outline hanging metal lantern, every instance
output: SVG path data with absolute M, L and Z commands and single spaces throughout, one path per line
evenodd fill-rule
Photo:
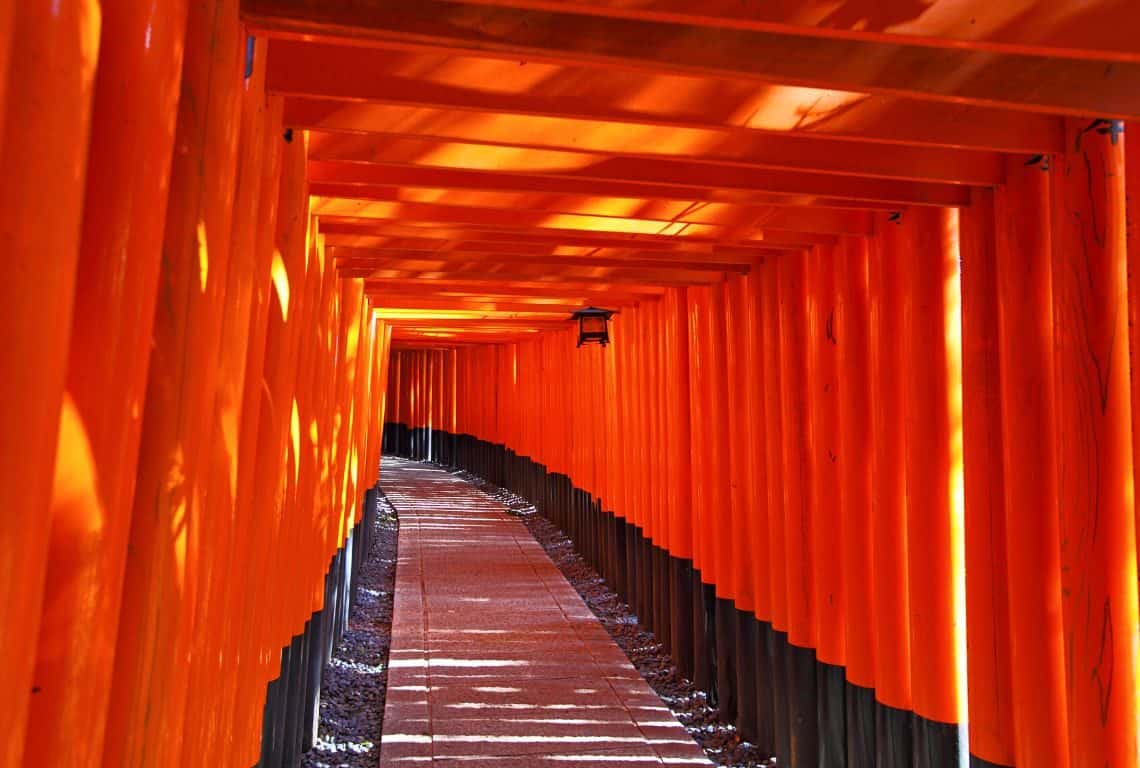
M 574 312 L 571 318 L 579 322 L 579 334 L 577 346 L 581 348 L 582 344 L 595 343 L 605 346 L 609 343 L 608 323 L 615 311 L 590 306 Z

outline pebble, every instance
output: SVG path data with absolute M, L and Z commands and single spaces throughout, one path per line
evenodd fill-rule
M 386 674 L 390 639 L 396 556 L 397 524 L 392 508 L 382 496 L 380 513 L 375 524 L 373 548 L 361 566 L 360 585 L 345 634 L 324 671 L 321 695 L 318 740 L 312 749 L 302 757 L 302 768 L 375 768 L 379 761 L 379 747 L 386 688 Z

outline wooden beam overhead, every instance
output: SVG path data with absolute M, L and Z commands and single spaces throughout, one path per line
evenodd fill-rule
M 546 300 L 546 304 L 528 303 L 520 299 L 451 296 L 435 297 L 420 296 L 415 297 L 393 294 L 382 294 L 374 291 L 369 294 L 375 310 L 394 309 L 485 312 L 530 313 L 537 312 L 567 316 L 584 305 L 581 301 L 567 299 L 563 300 Z
M 370 188 L 369 199 L 413 202 L 443 202 L 442 196 L 482 196 L 491 201 L 497 197 L 513 208 L 520 196 L 559 196 L 576 202 L 566 204 L 580 205 L 586 199 L 598 205 L 631 207 L 650 203 L 681 204 L 674 210 L 682 210 L 698 203 L 773 206 L 804 206 L 894 209 L 892 203 L 797 192 L 777 192 L 744 188 L 727 188 L 625 180 L 619 177 L 621 165 L 610 160 L 602 167 L 605 177 L 589 178 L 581 171 L 573 175 L 539 172 L 509 172 L 385 164 L 367 162 L 313 160 L 310 164 L 310 178 L 312 182 L 336 185 L 357 185 Z M 847 190 L 853 185 L 846 177 L 840 177 L 835 188 Z M 718 166 L 710 166 L 708 175 L 717 176 Z
M 634 254 L 613 256 L 597 255 L 573 256 L 512 254 L 508 253 L 462 252 L 424 253 L 395 250 L 351 248 L 335 246 L 330 249 L 334 258 L 346 266 L 371 265 L 380 268 L 431 269 L 433 264 L 438 268 L 460 268 L 474 264 L 493 265 L 530 265 L 556 269 L 562 267 L 604 268 L 669 269 L 746 273 L 757 259 L 706 260 L 690 254 L 673 255 L 669 258 L 640 257 Z
M 630 284 L 618 284 L 571 280 L 561 280 L 557 282 L 528 280 L 506 280 L 491 277 L 465 279 L 375 278 L 365 279 L 365 291 L 389 292 L 398 289 L 409 293 L 468 295 L 472 296 L 577 297 L 594 300 L 635 301 L 664 294 L 665 287 Z
M 705 245 L 727 243 L 723 232 L 704 226 L 669 226 L 653 232 L 649 227 L 638 227 L 635 232 L 616 229 L 592 229 L 567 217 L 550 217 L 536 226 L 530 224 L 537 217 L 529 216 L 512 217 L 460 215 L 444 206 L 425 204 L 371 204 L 360 200 L 351 213 L 340 212 L 341 206 L 330 205 L 327 210 L 314 210 L 327 232 L 371 234 L 396 226 L 406 231 L 410 228 L 439 235 L 445 232 L 460 232 L 462 237 L 471 237 L 480 232 L 511 240 L 536 235 L 560 242 L 570 242 L 569 238 L 579 238 L 583 244 L 592 239 L 605 242 L 674 243 L 681 241 Z M 874 217 L 871 211 L 833 208 L 771 206 L 763 209 L 746 237 L 737 238 L 754 245 L 776 230 L 838 235 L 871 235 Z
M 268 58 L 268 88 L 283 95 L 543 117 L 559 117 L 615 124 L 727 130 L 734 136 L 788 135 L 831 140 L 969 149 L 1031 154 L 1057 152 L 1063 149 L 1062 121 L 1056 117 L 968 104 L 926 101 L 888 95 L 757 83 L 752 81 L 579 65 L 551 64 L 498 57 L 450 55 L 432 51 L 327 44 L 281 39 L 272 41 Z
M 528 167 L 584 167 L 605 157 L 642 158 L 655 162 L 698 161 L 713 164 L 783 170 L 798 170 L 892 179 L 990 185 L 1004 181 L 1000 156 L 994 152 L 899 145 L 887 148 L 874 144 L 735 129 L 693 128 L 471 111 L 458 111 L 416 106 L 353 102 L 291 97 L 285 103 L 284 122 L 293 127 L 317 130 L 379 134 L 378 144 L 387 147 L 396 137 L 433 140 L 434 146 L 407 150 L 416 156 L 462 157 L 476 163 L 480 154 L 501 169 L 513 157 L 526 157 Z M 524 148 L 530 152 L 505 151 L 501 148 Z
M 1015 53 L 1031 53 L 1107 61 L 1140 61 L 1140 40 L 1129 31 L 1140 27 L 1140 7 L 1126 0 L 1034 0 L 1031 13 L 1023 6 L 987 0 L 961 0 L 952 4 L 895 5 L 881 0 L 849 0 L 839 5 L 832 3 L 809 3 L 802 0 L 768 0 L 759 4 L 742 3 L 738 0 L 707 0 L 696 5 L 688 0 L 556 0 L 464 0 L 473 4 L 514 8 L 562 10 L 571 8 L 576 12 L 618 18 L 646 19 L 715 27 L 735 27 L 833 38 Z
M 448 228 L 431 228 L 396 222 L 351 220 L 321 217 L 318 226 L 328 245 L 369 248 L 389 248 L 433 252 L 455 250 L 525 253 L 540 255 L 584 255 L 599 249 L 613 249 L 618 253 L 658 254 L 664 252 L 700 254 L 707 258 L 719 255 L 729 258 L 749 259 L 764 255 L 773 249 L 803 248 L 813 245 L 829 245 L 837 242 L 837 235 L 811 231 L 789 231 L 785 229 L 767 229 L 760 231 L 750 243 L 727 245 L 688 238 L 610 237 L 568 232 L 471 230 Z
M 550 206 L 552 212 L 618 216 L 623 219 L 641 217 L 636 211 L 650 207 L 644 218 L 661 219 L 660 214 L 652 214 L 653 202 L 667 203 L 664 207 L 686 212 L 682 221 L 722 224 L 737 217 L 730 212 L 739 211 L 745 215 L 756 206 L 787 205 L 824 205 L 828 207 L 865 207 L 869 209 L 892 210 L 901 205 L 967 206 L 970 202 L 969 187 L 917 181 L 902 181 L 882 179 L 859 179 L 830 174 L 726 168 L 713 168 L 704 179 L 690 178 L 694 184 L 700 181 L 712 186 L 718 179 L 725 189 L 733 190 L 746 200 L 739 203 L 725 203 L 701 198 L 716 196 L 699 194 L 686 197 L 658 198 L 651 194 L 630 197 L 607 195 L 605 187 L 607 179 L 599 179 L 595 195 L 579 193 L 523 193 L 519 191 L 474 188 L 465 195 L 476 207 L 484 207 L 474 202 L 481 195 L 491 203 L 488 207 L 527 208 L 529 199 L 543 205 L 553 196 L 568 199 L 569 211 Z M 443 197 L 463 198 L 465 191 L 438 187 L 423 187 L 431 193 L 418 195 L 403 189 L 357 183 L 315 181 L 310 184 L 311 194 L 328 197 L 340 197 L 395 202 L 448 204 Z M 667 173 L 669 169 L 651 169 L 629 170 L 644 179 Z M 583 210 L 580 201 L 593 201 L 592 209 Z M 781 195 L 781 202 L 775 202 L 764 193 Z M 749 202 L 749 193 L 763 193 Z M 496 181 L 495 174 L 490 174 L 490 181 Z
M 340 269 L 341 274 L 353 274 L 381 280 L 440 280 L 460 282 L 531 281 L 556 284 L 563 280 L 573 283 L 586 284 L 679 287 L 720 282 L 725 278 L 725 273 L 675 269 L 644 270 L 640 269 L 563 267 L 554 269 L 517 264 L 492 266 L 475 264 L 465 269 L 437 268 L 376 268 L 370 265 L 359 267 L 346 266 Z M 369 274 L 361 275 L 365 270 Z
M 690 73 L 792 85 L 907 96 L 938 101 L 970 103 L 1046 113 L 1131 119 L 1140 118 L 1140 61 L 1118 61 L 1107 67 L 1102 61 L 899 42 L 815 36 L 800 32 L 703 26 L 650 19 L 609 17 L 561 10 L 504 8 L 447 0 L 376 0 L 365 7 L 353 0 L 242 0 L 243 15 L 252 28 L 261 34 L 298 36 L 490 54 L 560 63 L 591 63 L 645 70 Z

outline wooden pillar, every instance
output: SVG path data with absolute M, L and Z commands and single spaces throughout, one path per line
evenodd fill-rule
M 5 648 L 0 663 L 0 688 L 9 694 L 11 704 L 0 724 L 0 765 L 19 765 L 23 747 L 36 653 L 52 517 L 45 513 L 50 503 L 71 329 L 73 291 L 79 250 L 92 96 L 99 43 L 100 9 L 94 0 L 56 4 L 15 2 L 0 9 L 0 65 L 0 80 L 6 80 L 7 92 L 0 100 L 19 106 L 0 113 L 0 168 L 0 237 L 6 250 L 0 264 L 0 368 L 5 374 L 0 398 L 0 432 L 13 447 L 0 463 L 0 625 L 5 628 Z M 81 428 L 69 402 L 67 427 Z M 86 463 L 88 483 L 94 470 Z
M 916 754 L 924 756 L 917 767 L 958 765 L 959 755 L 968 751 L 963 727 L 966 721 L 965 662 L 965 622 L 963 508 L 961 296 L 958 210 L 915 208 L 905 213 L 903 226 L 914 229 L 913 251 L 902 254 L 901 269 L 904 282 L 903 351 L 906 370 L 905 387 L 908 585 L 910 590 L 911 675 L 914 710 L 917 716 L 915 736 Z
M 814 603 L 816 607 L 817 635 L 816 647 L 819 726 L 819 760 L 821 765 L 842 765 L 846 757 L 844 664 L 846 660 L 845 615 L 843 560 L 846 523 L 842 507 L 841 470 L 839 463 L 841 418 L 838 389 L 838 338 L 836 332 L 836 245 L 817 246 L 808 256 L 808 397 L 810 401 L 811 435 L 810 457 L 812 492 L 811 501 Z
M 780 321 L 777 259 L 773 259 L 760 268 L 758 277 L 761 283 L 761 308 L 764 384 L 764 423 L 766 471 L 768 481 L 767 500 L 769 523 L 769 539 L 774 547 L 781 546 L 784 539 L 785 502 L 783 488 L 782 376 L 780 366 L 781 325 Z M 782 634 L 788 631 L 787 605 L 787 579 L 783 558 L 768 558 L 769 566 L 773 629 Z
M 999 360 L 999 301 L 996 256 L 994 192 L 976 189 L 970 206 L 961 210 L 963 373 L 963 446 L 964 454 L 967 641 L 970 754 L 992 765 L 1014 765 L 1007 575 L 1001 386 L 1005 371 Z
M 1004 513 L 1008 587 L 1011 695 L 1010 700 L 1014 732 L 1014 763 L 1021 768 L 1065 767 L 1069 765 L 1067 707 L 1062 626 L 1062 597 L 1058 497 L 1053 301 L 1051 258 L 1050 189 L 1054 173 L 1012 157 L 1007 163 L 1007 182 L 995 195 L 996 246 L 995 261 L 999 303 L 1002 441 L 1005 498 Z
M 904 426 L 905 372 L 898 334 L 903 325 L 903 284 L 901 278 L 901 260 L 914 253 L 909 230 L 896 223 L 887 222 L 883 217 L 874 242 L 870 266 L 870 320 L 873 452 L 872 457 L 872 538 L 875 683 L 876 701 L 880 704 L 876 713 L 876 766 L 883 768 L 910 768 L 912 757 L 913 721 L 911 711 L 910 619 L 907 560 L 906 436 Z
M 1130 122 L 1127 127 L 1131 137 L 1132 151 L 1125 151 L 1126 246 L 1128 263 L 1129 321 L 1130 342 L 1129 353 L 1131 380 L 1131 406 L 1133 425 L 1132 435 L 1134 474 L 1134 488 L 1140 475 L 1140 400 L 1140 123 Z M 1140 505 L 1135 505 L 1138 548 L 1140 552 Z
M 192 664 L 203 659 L 210 627 L 204 612 L 213 573 L 212 536 L 209 470 L 213 454 L 209 434 L 219 374 L 217 366 L 228 275 L 238 123 L 235 115 L 240 77 L 237 6 L 230 0 L 191 9 L 187 24 L 183 81 L 163 250 L 163 266 L 143 421 L 142 447 L 119 631 L 106 760 L 118 764 L 179 761 L 188 702 L 200 688 L 190 690 Z
M 136 476 L 142 400 L 145 393 L 178 96 L 186 13 L 185 0 L 156 0 L 148 3 L 105 3 L 92 118 L 91 144 L 77 278 L 67 369 L 66 403 L 51 510 L 51 541 L 36 664 L 27 739 L 61 763 L 78 768 L 101 765 L 124 567 Z M 142 217 L 137 207 L 145 202 L 149 212 Z
M 1066 149 L 1054 174 L 1052 246 L 1061 559 L 1063 625 L 1069 712 L 1070 754 L 1074 768 L 1137 766 L 1136 671 L 1138 640 L 1136 538 L 1128 368 L 1123 139 L 1119 122 L 1067 120 Z
M 720 283 L 710 288 L 705 321 L 705 335 L 708 357 L 704 375 L 709 388 L 706 413 L 708 440 L 706 444 L 706 462 L 709 506 L 705 532 L 709 539 L 710 571 L 710 582 L 716 586 L 715 594 L 721 598 L 732 599 L 731 585 L 734 566 L 730 544 L 732 535 L 729 485 L 730 481 L 727 452 L 729 436 L 728 421 L 735 415 L 727 413 L 728 383 L 726 379 L 726 353 L 724 284 Z
M 282 290 L 287 291 L 287 277 L 281 255 L 275 247 L 283 141 L 279 137 L 282 101 L 276 97 L 271 99 L 263 117 L 261 173 L 256 236 L 257 290 L 250 322 L 250 335 L 242 397 L 241 429 L 238 446 L 238 484 L 236 506 L 239 552 L 235 557 L 244 573 L 250 576 L 265 572 L 258 567 L 264 552 L 265 505 L 258 503 L 264 492 L 258 486 L 256 461 L 261 427 L 263 386 L 267 345 L 267 333 L 271 311 L 279 311 L 274 302 Z M 248 602 L 243 606 L 237 631 L 238 655 L 234 665 L 236 684 L 231 720 L 236 734 L 232 749 L 251 763 L 257 760 L 260 747 L 262 710 L 265 692 L 253 661 L 260 649 L 257 645 L 259 626 L 254 619 L 258 605 L 264 603 L 265 585 L 258 584 L 248 595 Z
M 732 550 L 731 595 L 737 609 L 749 612 L 755 611 L 754 585 L 751 575 L 751 564 L 758 551 L 754 551 L 755 541 L 751 534 L 750 473 L 753 466 L 750 462 L 748 405 L 751 385 L 747 375 L 751 351 L 748 345 L 747 325 L 748 319 L 746 285 L 743 277 L 738 277 L 727 282 L 727 300 L 724 315 L 727 342 L 729 346 L 725 361 L 725 373 L 729 437 L 727 454 L 731 519 L 730 525 L 725 532 Z
M 872 433 L 872 399 L 869 278 L 869 244 L 866 237 L 850 237 L 843 241 L 837 272 L 836 336 L 839 354 L 838 362 L 840 425 L 838 462 L 843 494 L 844 533 L 843 542 L 843 577 L 846 629 L 845 648 L 847 691 L 847 763 L 850 768 L 870 768 L 875 765 L 874 689 L 875 685 L 875 639 L 877 632 L 874 608 L 873 567 L 872 467 L 874 452 Z
M 692 493 L 694 566 L 700 573 L 701 582 L 707 584 L 712 583 L 707 549 L 708 531 L 709 485 L 707 481 L 708 456 L 705 447 L 709 439 L 708 420 L 708 375 L 707 346 L 703 343 L 706 306 L 708 287 L 691 287 L 686 290 L 688 308 L 689 366 L 691 405 L 691 458 L 693 473 L 691 488 Z
M 787 682 L 791 764 L 800 768 L 818 766 L 818 730 L 815 651 L 818 641 L 817 608 L 815 601 L 815 568 L 813 526 L 813 478 L 810 457 L 814 446 L 811 428 L 811 405 L 808 395 L 808 351 L 807 254 L 797 253 L 782 257 L 777 264 L 780 311 L 780 366 L 782 383 L 783 486 L 785 510 L 784 540 L 785 548 L 788 630 Z
M 741 383 L 744 393 L 746 427 L 743 447 L 743 483 L 745 488 L 747 527 L 747 544 L 745 553 L 755 615 L 761 622 L 770 622 L 772 617 L 772 597 L 767 553 L 771 551 L 769 524 L 767 469 L 767 437 L 765 433 L 766 382 L 768 377 L 763 364 L 763 342 L 761 280 L 756 272 L 741 278 L 743 320 L 740 352 L 744 357 L 744 371 Z

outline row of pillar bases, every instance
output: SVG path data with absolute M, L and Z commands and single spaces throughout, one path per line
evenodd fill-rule
M 600 501 L 573 484 L 572 480 L 506 448 L 471 436 L 389 422 L 384 426 L 384 453 L 465 470 L 525 498 L 572 540 L 576 550 L 629 606 L 643 626 L 655 633 L 682 676 L 689 678 L 725 720 L 735 725 L 741 737 L 777 758 L 777 764 L 803 768 L 842 766 L 849 768 L 958 768 L 966 741 L 961 725 L 942 723 L 876 701 L 874 690 L 847 681 L 844 667 L 818 661 L 815 650 L 789 643 L 788 634 L 719 595 L 688 559 L 677 558 L 653 543 L 640 527 L 605 510 Z M 991 764 L 971 757 L 971 766 L 985 768 Z
M 381 493 L 378 487 L 366 490 L 361 521 L 354 526 L 345 543 L 332 558 L 325 576 L 323 608 L 313 612 L 300 631 L 282 648 L 279 673 L 266 687 L 262 724 L 261 753 L 255 768 L 295 768 L 300 765 L 301 756 L 313 748 L 318 737 L 319 711 L 324 672 L 335 648 L 346 632 L 351 611 L 355 604 L 361 566 L 372 549 Z

